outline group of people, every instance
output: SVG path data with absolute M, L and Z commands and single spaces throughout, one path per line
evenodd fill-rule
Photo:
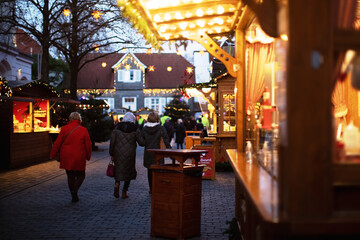
M 155 163 L 155 153 L 145 151 L 148 149 L 159 149 L 162 138 L 167 148 L 171 148 L 170 141 L 173 136 L 174 132 L 168 132 L 165 126 L 161 126 L 159 115 L 152 111 L 148 116 L 147 120 L 140 128 L 135 115 L 129 111 L 124 116 L 121 122 L 117 124 L 112 132 L 110 140 L 109 153 L 114 162 L 115 170 L 115 176 L 114 197 L 120 198 L 120 182 L 124 181 L 121 198 L 129 198 L 128 191 L 130 185 L 130 181 L 136 179 L 137 174 L 136 167 L 136 151 L 137 145 L 144 146 L 144 155 L 143 164 L 147 169 L 149 192 L 151 195 L 152 185 L 152 171 L 150 166 Z M 92 144 L 87 129 L 81 125 L 81 115 L 75 111 L 69 115 L 69 123 L 61 128 L 59 135 L 54 143 L 50 153 L 50 159 L 55 159 L 59 154 L 60 168 L 65 169 L 67 175 L 68 185 L 72 198 L 72 202 L 79 202 L 78 191 L 85 178 L 86 161 L 90 161 L 92 150 Z M 178 129 L 182 129 L 185 138 L 185 128 L 177 127 L 175 133 L 179 137 L 182 133 L 178 133 Z M 180 119 L 177 126 L 182 125 L 182 121 Z M 183 140 L 179 143 L 183 144 Z

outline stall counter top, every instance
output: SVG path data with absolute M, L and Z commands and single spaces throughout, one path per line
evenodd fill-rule
M 279 222 L 279 201 L 278 184 L 276 180 L 272 178 L 270 174 L 257 163 L 256 161 L 251 163 L 245 161 L 245 155 L 243 152 L 239 152 L 235 149 L 228 149 L 226 151 L 233 168 L 236 176 L 243 186 L 245 190 L 254 204 L 265 221 L 274 223 Z

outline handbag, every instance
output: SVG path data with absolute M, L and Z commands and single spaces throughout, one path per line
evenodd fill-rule
M 164 142 L 163 137 L 161 137 L 160 142 L 160 149 L 166 149 L 166 146 Z
M 113 160 L 111 159 L 107 167 L 106 174 L 106 175 L 110 177 L 114 177 L 115 176 L 115 172 Z

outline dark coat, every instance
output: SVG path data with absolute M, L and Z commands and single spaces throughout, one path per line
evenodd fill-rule
M 174 129 L 173 125 L 171 121 L 167 121 L 169 122 L 164 122 L 166 123 L 162 126 L 164 126 L 166 130 L 170 140 L 174 137 Z
M 67 170 L 85 171 L 86 165 L 86 160 L 90 160 L 92 151 L 92 144 L 88 132 L 86 128 L 82 126 L 79 120 L 73 120 L 66 125 L 62 127 L 58 137 L 54 143 L 50 153 L 50 159 L 54 159 L 60 150 L 60 168 Z M 78 126 L 80 126 L 72 132 L 71 131 Z M 68 134 L 71 132 L 69 136 Z
M 111 135 L 109 153 L 114 159 L 115 173 L 115 181 L 125 181 L 135 179 L 137 175 L 136 168 L 135 169 L 136 161 L 136 153 L 137 143 L 142 146 L 145 144 L 144 140 L 141 136 L 141 133 L 136 124 L 129 122 L 120 122 L 113 131 Z
M 184 139 L 186 135 L 186 131 L 185 126 L 181 123 L 182 124 L 178 124 L 176 128 L 176 138 L 175 142 L 180 144 L 184 143 Z
M 167 135 L 165 127 L 160 125 L 160 122 L 159 124 L 155 123 L 146 123 L 143 128 L 142 131 L 142 136 L 145 141 L 144 156 L 144 161 L 143 163 L 144 167 L 148 168 L 153 164 L 155 164 L 155 154 L 152 152 L 148 152 L 145 150 L 150 149 L 160 149 L 160 141 L 162 136 L 164 141 L 164 142 L 167 148 L 171 148 L 169 141 L 170 142 L 168 135 Z M 165 163 L 162 159 L 161 164 Z

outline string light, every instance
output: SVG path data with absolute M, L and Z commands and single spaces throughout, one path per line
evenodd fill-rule
M 193 69 L 191 67 L 187 67 L 186 70 L 189 74 L 193 72 Z
M 148 67 L 150 68 L 148 68 L 150 72 L 154 72 L 156 68 L 152 65 L 150 66 Z
M 177 89 L 143 89 L 144 96 L 146 97 L 159 96 L 160 94 L 169 95 L 174 95 L 179 93 L 179 90 Z
M 93 50 L 98 51 L 99 49 L 99 45 L 98 44 L 94 44 L 94 48 L 96 48 Z
M 146 54 L 149 55 L 153 54 L 152 53 L 152 50 L 151 49 L 147 49 L 147 50 Z

